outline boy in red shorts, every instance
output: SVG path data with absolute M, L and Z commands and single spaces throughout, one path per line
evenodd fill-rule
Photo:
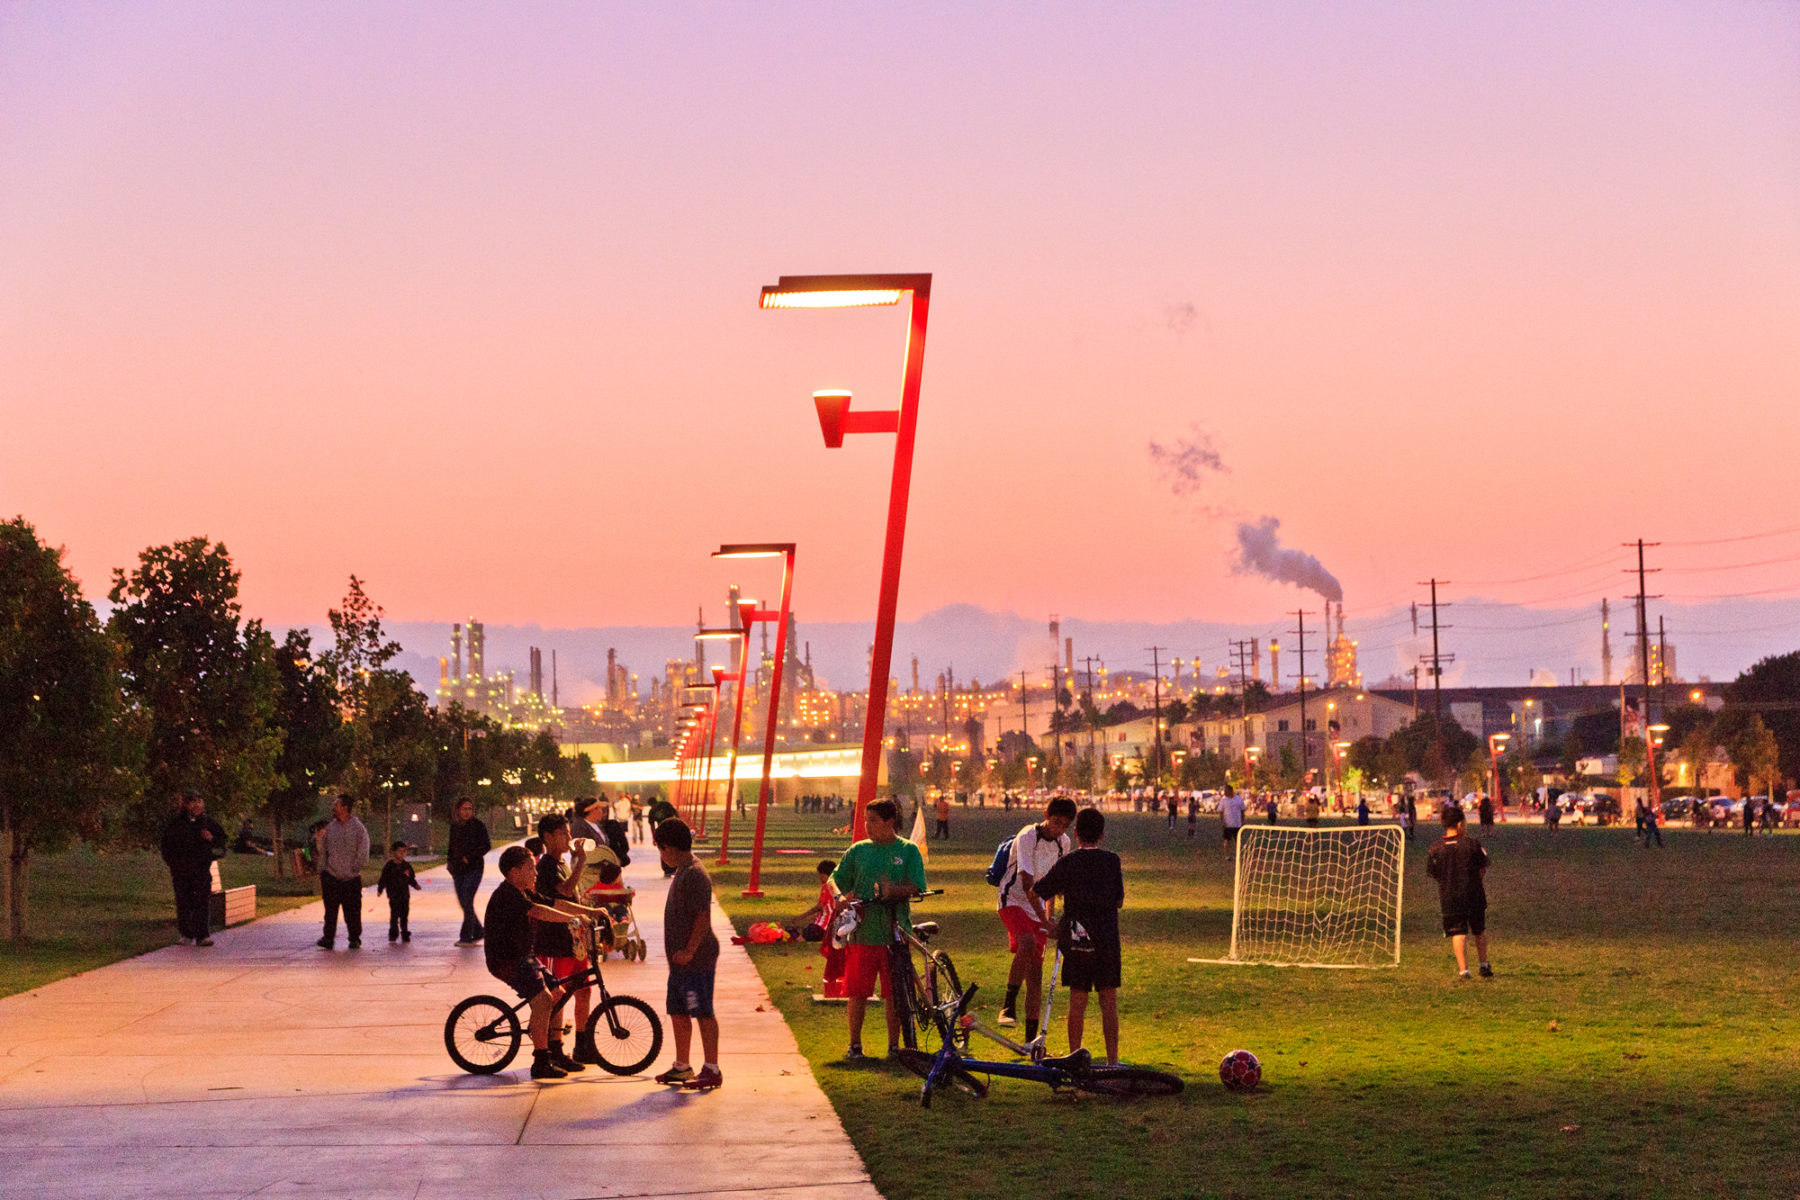
M 856 1063 L 866 1062 L 861 1036 L 867 1001 L 879 979 L 884 995 L 891 993 L 888 954 L 896 920 L 910 930 L 910 899 L 923 893 L 927 887 L 923 859 L 916 845 L 896 833 L 901 813 L 891 800 L 878 800 L 866 806 L 868 838 L 851 845 L 829 879 L 840 896 L 853 899 L 901 898 L 901 904 L 868 904 L 845 950 L 844 976 L 850 1043 L 845 1061 Z M 891 1003 L 885 1005 L 890 1058 L 895 1054 L 900 1037 L 898 1008 Z
M 996 1023 L 1001 1026 L 1015 1026 L 1017 997 L 1022 985 L 1026 992 L 1026 1042 L 1036 1039 L 1042 994 L 1043 953 L 1053 924 L 1048 907 L 1031 889 L 1071 849 L 1068 831 L 1078 813 L 1073 799 L 1057 796 L 1047 804 L 1042 821 L 1021 830 L 1013 837 L 1006 875 L 1001 885 L 999 917 L 1006 930 L 1013 959 L 1002 1009 Z

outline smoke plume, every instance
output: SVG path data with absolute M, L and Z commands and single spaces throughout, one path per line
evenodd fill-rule
M 1342 603 L 1343 590 L 1337 579 L 1311 554 L 1281 546 L 1278 534 L 1280 521 L 1272 516 L 1265 516 L 1256 522 L 1240 522 L 1236 529 L 1239 551 L 1232 569 L 1241 574 L 1253 573 L 1278 582 L 1287 583 L 1314 591 L 1327 600 Z
M 1152 439 L 1148 446 L 1149 457 L 1163 479 L 1177 496 L 1187 496 L 1200 492 L 1208 475 L 1228 472 L 1227 468 L 1209 436 L 1191 425 L 1188 434 L 1167 445 Z

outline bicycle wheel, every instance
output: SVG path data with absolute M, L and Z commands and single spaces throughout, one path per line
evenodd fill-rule
M 1122 1097 L 1159 1096 L 1179 1094 L 1184 1090 L 1184 1082 L 1177 1076 L 1147 1068 L 1131 1066 L 1093 1066 L 1075 1078 L 1075 1087 L 1092 1093 Z
M 660 1020 L 650 1005 L 633 996 L 615 995 L 595 1009 L 588 1024 L 587 1031 L 596 1048 L 603 1069 L 618 1076 L 638 1074 L 654 1061 L 661 1048 L 664 1033 Z
M 968 1047 L 969 1033 L 956 1022 L 953 1005 L 963 995 L 960 981 L 950 957 L 944 951 L 934 951 L 931 956 L 929 969 L 926 976 L 927 990 L 931 1007 L 937 1015 L 933 1020 L 942 1028 L 948 1028 L 955 1043 L 959 1049 Z
M 940 1085 L 947 1084 L 959 1093 L 974 1099 L 984 1099 L 988 1092 L 988 1085 L 970 1072 L 958 1062 L 953 1061 L 941 1078 Z M 928 1078 L 936 1063 L 936 1055 L 920 1050 L 903 1048 L 899 1052 L 899 1058 L 902 1064 L 920 1078 Z
M 453 1009 L 446 1021 L 444 1033 L 445 1047 L 453 1061 L 466 1072 L 477 1074 L 493 1074 L 504 1070 L 518 1053 L 523 1041 L 523 1031 L 517 1016 L 509 1005 L 491 996 L 479 995 L 464 1000 Z

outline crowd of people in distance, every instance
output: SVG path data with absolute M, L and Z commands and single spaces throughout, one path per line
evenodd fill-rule
M 847 807 L 847 803 L 841 795 L 797 794 L 794 799 L 794 813 L 811 813 L 834 814 L 841 812 Z

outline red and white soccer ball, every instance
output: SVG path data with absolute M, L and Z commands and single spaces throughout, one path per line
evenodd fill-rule
M 1221 1061 L 1219 1071 L 1221 1079 L 1227 1089 L 1234 1092 L 1249 1092 L 1257 1088 L 1262 1078 L 1262 1069 L 1259 1061 L 1249 1050 L 1237 1049 L 1226 1055 Z

